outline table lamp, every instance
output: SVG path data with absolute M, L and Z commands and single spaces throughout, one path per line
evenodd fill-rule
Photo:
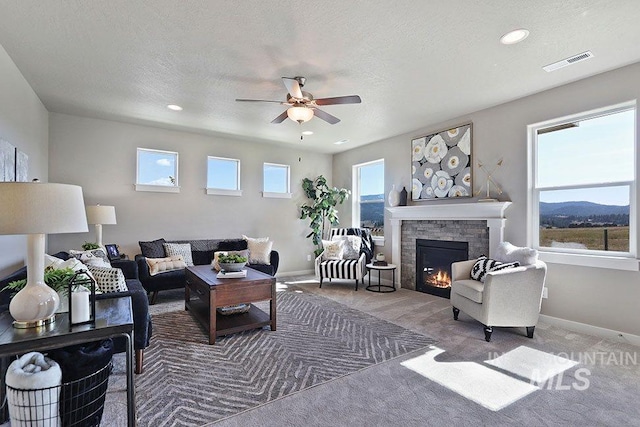
M 44 283 L 45 234 L 88 232 L 82 190 L 80 186 L 63 184 L 32 182 L 0 182 L 0 235 L 27 235 L 27 284 L 11 300 L 9 308 L 10 313 L 15 320 L 14 327 L 25 328 L 41 326 L 55 322 L 55 312 L 59 305 L 58 293 Z
M 89 224 L 95 224 L 96 232 L 96 242 L 99 246 L 103 247 L 102 238 L 102 225 L 107 225 L 116 224 L 115 206 L 105 206 L 99 205 L 86 206 L 87 220 Z

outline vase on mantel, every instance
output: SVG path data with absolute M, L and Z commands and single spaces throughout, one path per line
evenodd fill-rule
M 392 185 L 392 188 L 389 193 L 388 198 L 388 202 L 389 206 L 394 207 L 399 205 L 400 201 L 400 193 L 397 189 L 396 191 L 395 185 Z
M 402 206 L 407 206 L 407 202 L 408 194 L 406 188 L 407 187 L 403 187 L 402 191 L 400 191 L 399 205 Z

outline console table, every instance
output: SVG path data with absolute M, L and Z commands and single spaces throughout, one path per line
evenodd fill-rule
M 43 352 L 47 350 L 111 338 L 123 337 L 127 340 L 126 353 L 127 391 L 127 412 L 128 426 L 132 427 L 136 425 L 135 412 L 135 394 L 133 374 L 134 370 L 133 360 L 133 319 L 132 306 L 130 297 L 103 299 L 96 301 L 96 320 L 95 325 L 87 324 L 70 327 L 68 313 L 57 314 L 55 323 L 38 328 L 18 329 L 12 326 L 13 320 L 8 310 L 0 314 L 0 358 L 6 359 L 11 356 L 36 351 Z M 4 397 L 5 391 L 4 375 L 7 365 L 1 374 L 1 385 L 0 396 Z

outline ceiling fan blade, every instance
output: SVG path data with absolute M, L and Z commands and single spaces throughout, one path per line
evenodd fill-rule
M 340 119 L 317 108 L 313 109 L 315 116 L 331 124 L 335 124 L 341 121 L 340 120 Z
M 283 82 L 289 94 L 293 97 L 298 99 L 302 99 L 303 95 L 298 81 L 294 78 L 282 77 Z
M 273 124 L 277 124 L 281 123 L 288 118 L 287 111 L 286 109 L 285 111 L 270 122 Z
M 352 95 L 350 96 L 345 96 L 326 98 L 315 99 L 316 105 L 326 105 L 347 104 L 354 104 L 361 103 L 361 98 L 357 95 Z
M 277 103 L 283 105 L 289 105 L 288 103 L 281 101 L 266 100 L 248 99 L 236 99 L 237 102 L 258 102 Z

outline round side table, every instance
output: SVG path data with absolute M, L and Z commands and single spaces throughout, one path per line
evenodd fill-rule
M 382 265 L 375 265 L 372 263 L 368 263 L 366 267 L 368 271 L 368 285 L 365 289 L 369 291 L 384 293 L 392 292 L 396 291 L 395 284 L 395 277 L 396 265 L 392 264 Z M 392 271 L 392 285 L 385 285 L 381 284 L 381 280 L 380 276 L 382 271 Z M 371 270 L 378 270 L 378 284 L 371 285 Z

